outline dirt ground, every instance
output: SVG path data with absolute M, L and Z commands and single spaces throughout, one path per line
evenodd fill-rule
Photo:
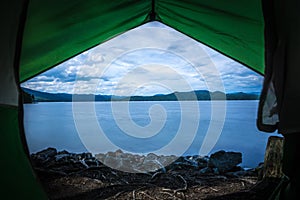
M 103 166 L 104 167 L 96 167 L 69 174 L 61 174 L 54 172 L 37 169 L 36 170 L 39 179 L 50 199 L 57 200 L 74 200 L 127 199 L 145 199 L 149 200 L 174 199 L 195 199 L 199 200 L 203 199 L 212 200 L 231 200 L 240 199 L 263 200 L 267 199 L 274 190 L 279 180 L 273 179 L 258 181 L 257 176 L 229 176 L 210 174 L 203 175 L 197 170 L 191 169 L 171 170 L 166 172 L 146 173 L 128 173 L 111 169 Z

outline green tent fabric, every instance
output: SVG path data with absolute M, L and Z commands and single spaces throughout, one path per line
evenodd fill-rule
M 250 67 L 259 73 L 263 73 L 264 66 L 263 19 L 261 11 L 261 4 L 259 0 L 245 1 L 236 0 L 222 1 L 215 0 L 207 1 L 192 0 L 186 1 L 147 0 L 137 1 L 133 0 L 121 1 L 112 1 L 108 0 L 96 1 L 76 0 L 72 1 L 66 0 L 30 0 L 27 18 L 23 41 L 23 45 L 20 69 L 20 80 L 23 81 L 60 63 L 71 57 L 84 51 L 109 39 L 130 29 L 143 24 L 152 20 L 157 20 L 176 29 L 201 42 L 208 45 Z
M 264 28 L 270 25 L 265 23 L 269 18 L 263 17 L 262 1 L 258 0 L 229 0 L 225 1 L 215 0 L 189 0 L 185 1 L 177 0 L 127 0 L 121 1 L 99 0 L 7 0 L 0 3 L 1 36 L 0 73 L 1 94 L 0 98 L 1 140 L 1 150 L 4 155 L 1 161 L 1 195 L 6 195 L 13 199 L 47 199 L 31 168 L 23 132 L 22 105 L 19 97 L 20 83 L 84 51 L 142 24 L 155 20 L 159 21 L 199 41 L 244 64 L 255 71 L 266 75 L 263 95 L 260 106 L 260 113 L 258 127 L 265 131 L 264 122 L 270 123 L 272 127 L 282 120 L 286 122 L 282 124 L 281 130 L 285 132 L 297 132 L 299 127 L 297 120 L 299 106 L 293 107 L 298 103 L 300 91 L 296 81 L 299 76 L 299 57 L 296 52 L 299 52 L 296 45 L 292 45 L 294 40 L 298 42 L 298 36 L 292 31 L 295 26 L 299 28 L 299 19 L 297 10 L 300 6 L 295 0 L 289 0 L 274 8 L 271 0 L 262 0 L 269 8 L 279 22 L 275 28 L 278 33 L 279 37 L 272 40 L 272 34 L 267 34 Z M 270 61 L 269 52 L 273 52 L 274 48 L 278 42 L 278 38 L 288 41 L 288 51 L 284 48 L 279 48 L 284 54 L 277 54 L 287 62 L 275 69 L 278 75 L 287 63 L 288 69 L 281 78 L 275 80 L 272 71 L 274 67 Z M 277 118 L 262 120 L 262 116 L 268 118 L 273 107 L 284 108 Z M 291 9 L 292 17 L 288 16 L 289 12 L 287 8 Z M 278 127 L 276 126 L 268 130 L 275 131 Z M 13 176 L 17 177 L 17 181 L 11 181 Z M 285 14 L 281 17 L 281 6 Z M 285 21 L 294 22 L 286 25 Z M 268 102 L 272 102 L 270 106 L 266 107 Z M 267 66 L 265 72 L 265 57 Z M 292 104 L 287 103 L 291 98 Z M 292 123 L 288 121 L 294 117 Z M 297 95 L 293 95 L 295 90 Z
M 157 18 L 162 22 L 195 39 L 242 63 L 257 72 L 263 74 L 264 72 L 264 63 L 263 18 L 261 10 L 261 2 L 258 0 L 253 0 L 249 1 L 245 0 L 235 0 L 221 1 L 217 0 L 201 1 L 195 0 L 181 1 L 157 0 L 155 10 L 157 14 Z
M 133 0 L 127 1 L 112 1 L 108 0 L 102 1 L 96 1 L 76 0 L 72 1 L 66 0 L 47 0 L 43 1 L 37 0 L 32 0 L 29 4 L 27 20 L 24 33 L 22 55 L 20 71 L 20 80 L 25 80 L 64 61 L 69 58 L 130 29 L 145 23 L 148 15 L 151 11 L 151 1 L 137 1 Z
M 0 149 L 2 153 L 0 169 L 1 169 L 1 198 L 5 197 L 9 197 L 9 199 L 45 199 L 46 197 L 39 184 L 39 182 L 31 168 L 27 153 L 20 138 L 20 129 L 18 128 L 19 118 L 19 111 L 17 107 L 0 106 L 0 115 L 1 123 L 0 130 L 1 136 Z
M 0 67 L 1 71 L 0 76 L 1 91 L 0 100 L 0 119 L 1 123 L 0 130 L 1 137 L 0 141 L 1 159 L 1 177 L 0 181 L 1 186 L 0 192 L 2 200 L 5 197 L 11 199 L 47 199 L 46 195 L 43 191 L 31 167 L 25 145 L 24 136 L 21 131 L 22 127 L 21 116 L 22 118 L 22 106 L 19 102 L 19 98 L 18 91 L 19 91 L 17 71 L 19 63 L 18 61 L 20 57 L 20 43 L 23 17 L 25 17 L 24 12 L 26 7 L 23 1 L 11 0 L 9 1 L 1 1 L 0 5 L 1 13 L 0 11 L 1 28 L 0 39 L 1 43 L 0 50 Z

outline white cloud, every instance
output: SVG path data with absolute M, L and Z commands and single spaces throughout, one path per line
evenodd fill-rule
M 22 84 L 21 86 L 37 90 L 56 93 L 68 93 L 73 92 L 78 93 L 113 94 L 111 93 L 126 94 L 131 91 L 137 95 L 149 95 L 157 93 L 169 93 L 170 90 L 177 91 L 186 91 L 192 89 L 209 89 L 220 88 L 221 82 L 216 81 L 221 77 L 224 83 L 226 91 L 251 91 L 256 92 L 260 91 L 263 77 L 251 71 L 240 64 L 227 58 L 182 34 L 168 27 L 157 22 L 153 22 L 132 30 L 75 57 L 53 69 L 46 72 Z

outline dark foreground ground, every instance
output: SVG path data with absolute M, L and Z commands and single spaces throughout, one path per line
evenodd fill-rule
M 188 199 L 227 200 L 245 199 L 254 200 L 263 200 L 267 199 L 275 189 L 279 181 L 275 179 L 261 180 L 259 171 L 254 169 L 247 171 L 240 169 L 236 167 L 230 171 L 220 173 L 215 170 L 202 170 L 197 167 L 190 165 L 182 161 L 165 169 L 147 173 L 129 173 L 119 170 L 113 169 L 104 165 L 95 158 L 88 154 L 81 154 L 80 156 L 66 152 L 53 152 L 49 151 L 37 154 L 31 156 L 34 168 L 41 183 L 50 199 L 61 200 L 79 200 L 112 199 L 155 199 L 159 200 L 164 199 Z

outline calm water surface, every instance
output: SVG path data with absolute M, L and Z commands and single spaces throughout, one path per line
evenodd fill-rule
M 195 137 L 184 153 L 186 155 L 193 155 L 198 154 L 211 121 L 211 103 L 208 101 L 198 101 L 198 110 L 192 108 L 185 112 L 191 114 L 182 116 L 182 111 L 179 102 L 128 102 L 114 102 L 115 107 L 123 107 L 128 105 L 128 109 L 130 120 L 126 119 L 126 109 L 121 111 L 115 116 L 110 102 L 96 102 L 93 106 L 95 112 L 91 114 L 88 109 L 91 104 L 86 102 L 78 103 L 77 106 L 82 107 L 83 112 L 87 106 L 86 112 L 76 113 L 77 122 L 74 118 L 74 112 L 72 102 L 64 102 L 28 104 L 24 104 L 24 120 L 25 132 L 29 149 L 31 153 L 39 151 L 48 147 L 54 147 L 60 150 L 67 150 L 73 152 L 84 152 L 90 150 L 89 148 L 95 149 L 100 153 L 104 153 L 108 151 L 114 151 L 118 148 L 113 148 L 104 140 L 100 140 L 95 137 L 88 135 L 99 134 L 99 127 L 111 143 L 125 151 L 136 153 L 146 153 L 153 152 L 169 144 L 176 135 L 181 127 L 180 123 L 183 117 L 191 118 L 184 121 L 188 123 L 187 127 L 197 127 Z M 226 116 L 224 126 L 220 136 L 215 145 L 209 154 L 221 150 L 242 152 L 243 156 L 242 167 L 254 167 L 263 161 L 267 140 L 271 134 L 267 133 L 261 132 L 256 128 L 256 117 L 258 101 L 226 101 Z M 180 142 L 165 150 L 164 154 L 177 154 L 177 149 L 180 149 Z M 195 119 L 192 118 L 197 110 L 200 116 L 200 120 L 195 125 Z M 159 111 L 163 110 L 163 112 L 152 112 L 153 105 L 160 105 Z M 82 141 L 82 134 L 85 134 L 85 140 L 90 144 L 88 148 Z M 134 125 L 136 131 L 134 136 L 127 132 L 135 129 L 129 125 Z M 187 128 L 183 134 L 194 134 Z M 95 127 L 95 121 L 99 124 Z M 157 133 L 151 135 L 151 131 Z M 82 133 L 83 128 L 86 132 Z M 149 111 L 153 114 L 151 117 Z M 271 135 L 279 135 L 275 133 Z M 78 126 L 78 119 L 80 123 Z

